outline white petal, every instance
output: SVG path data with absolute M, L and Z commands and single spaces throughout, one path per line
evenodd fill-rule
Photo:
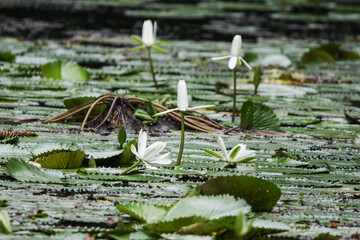
M 145 161 L 142 162 L 145 164 L 146 168 L 156 170 L 157 168 L 152 166 Z
M 232 42 L 231 51 L 231 55 L 234 56 L 240 56 L 241 47 L 242 41 L 241 35 L 235 35 Z
M 160 156 L 152 158 L 153 159 L 148 159 L 147 162 L 149 162 L 159 164 L 169 164 L 173 162 L 171 160 L 167 158 L 170 153 L 171 152 L 164 154 Z
M 236 162 L 246 158 L 253 157 L 256 155 L 255 152 L 256 151 L 249 150 L 242 153 L 243 154 L 238 154 L 233 160 L 233 161 L 237 161 Z
M 179 80 L 178 86 L 177 99 L 177 105 L 180 111 L 186 111 L 188 108 L 188 97 L 186 84 L 184 80 Z
M 233 70 L 236 66 L 237 65 L 238 57 L 236 57 L 232 56 L 229 60 L 228 65 L 229 69 Z
M 172 109 L 162 112 L 158 113 L 152 116 L 160 116 L 171 112 L 179 110 L 178 108 L 174 108 L 176 109 Z
M 144 156 L 145 148 L 146 150 L 147 138 L 147 133 L 141 129 L 139 133 L 138 140 L 138 152 L 140 156 Z
M 218 136 L 218 142 L 220 147 L 222 151 L 226 158 L 228 156 L 227 152 L 226 147 L 222 138 L 220 137 L 222 136 Z
M 145 45 L 147 46 L 151 46 L 154 42 L 153 30 L 153 26 L 151 20 L 146 20 L 145 22 L 144 20 L 142 31 L 142 39 Z
M 155 142 L 147 148 L 146 148 L 143 156 L 143 160 L 149 161 L 147 160 L 150 159 L 151 159 L 158 154 L 165 148 L 166 144 L 165 142 Z
M 141 159 L 141 157 L 136 149 L 135 145 L 132 144 L 131 147 L 131 152 L 140 159 Z
M 197 109 L 206 108 L 215 107 L 215 105 L 204 105 L 200 106 L 196 106 L 191 108 L 186 109 L 189 110 L 193 110 Z
M 215 61 L 220 60 L 227 59 L 231 57 L 229 54 L 228 56 L 216 57 L 211 58 L 211 60 Z
M 156 37 L 157 27 L 157 23 L 158 22 L 154 21 L 154 25 L 153 36 L 153 43 L 157 42 L 156 41 Z
M 248 70 L 252 70 L 251 66 L 241 57 L 238 58 L 250 69 Z

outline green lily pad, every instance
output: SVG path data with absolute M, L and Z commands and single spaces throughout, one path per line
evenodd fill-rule
M 85 156 L 84 152 L 80 150 L 73 151 L 69 150 L 54 150 L 34 157 L 32 160 L 36 163 L 40 164 L 41 166 L 45 168 L 56 169 L 71 169 L 78 168 L 81 166 Z
M 62 174 L 55 172 L 49 172 L 42 169 L 36 166 L 25 161 L 20 160 L 16 159 L 10 159 L 7 164 L 6 166 L 7 168 L 7 172 L 13 177 L 19 181 L 38 182 L 60 182 L 60 178 L 62 177 Z
M 43 75 L 45 78 L 54 79 L 72 80 L 75 81 L 87 82 L 89 79 L 89 75 L 88 71 L 84 68 L 81 67 L 74 63 L 61 61 L 53 61 L 55 62 L 50 62 L 45 64 L 41 66 L 41 70 Z
M 280 198 L 281 194 L 281 190 L 274 184 L 268 181 L 262 179 L 249 176 L 228 176 L 224 177 L 219 177 L 208 180 L 204 184 L 200 186 L 200 195 L 216 195 L 229 194 L 236 197 L 236 198 L 245 199 L 247 203 L 251 206 L 253 211 L 271 211 L 277 202 Z
M 254 102 L 249 100 L 242 105 L 241 112 L 241 123 L 240 125 L 241 129 L 256 130 L 263 130 L 280 131 L 280 124 L 278 119 L 273 110 L 267 106 L 263 104 Z

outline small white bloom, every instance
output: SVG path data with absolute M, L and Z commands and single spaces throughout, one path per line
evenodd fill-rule
M 154 116 L 158 116 L 162 115 L 175 111 L 180 111 L 184 112 L 189 110 L 193 110 L 203 108 L 214 107 L 214 105 L 206 105 L 189 108 L 188 97 L 186 84 L 184 80 L 179 80 L 178 86 L 177 101 L 177 108 L 168 110 L 166 111 L 155 114 Z
M 222 138 L 219 135 L 218 140 L 218 142 L 223 153 L 224 154 L 222 160 L 224 160 L 228 162 L 245 162 L 251 160 L 256 156 L 255 151 L 249 150 L 246 149 L 246 145 L 242 144 L 239 144 L 234 147 L 234 149 L 233 147 L 229 153 L 227 152 L 226 147 Z
M 243 62 L 250 70 L 252 70 L 251 66 L 241 57 L 241 50 L 242 40 L 241 35 L 235 35 L 232 42 L 231 51 L 231 55 L 220 57 L 215 57 L 210 59 L 212 60 L 216 60 L 229 59 L 228 65 L 229 69 L 233 69 L 232 70 L 239 64 L 239 61 Z
M 188 104 L 188 97 L 186 84 L 184 80 L 179 80 L 178 86 L 177 103 L 178 109 L 181 111 L 185 111 L 187 110 L 189 105 Z
M 153 25 L 151 21 L 152 20 L 146 20 L 145 22 L 144 20 L 142 31 L 142 40 L 144 44 L 148 47 L 149 47 L 155 43 L 156 39 L 156 32 L 157 24 L 158 23 L 154 22 L 154 27 Z
M 246 145 L 242 144 L 239 144 L 232 148 L 230 152 L 228 153 L 225 145 L 223 140 L 219 135 L 218 140 L 218 142 L 222 151 L 223 155 L 208 149 L 202 149 L 206 152 L 211 155 L 220 159 L 231 163 L 240 162 L 245 163 L 243 162 L 248 162 L 256 158 L 255 155 L 255 151 L 249 150 L 246 149 Z
M 133 154 L 145 164 L 146 168 L 153 169 L 157 169 L 156 167 L 152 167 L 149 163 L 164 164 L 169 164 L 173 161 L 167 158 L 170 153 L 170 152 L 160 156 L 156 156 L 165 148 L 166 144 L 165 142 L 156 142 L 146 148 L 147 140 L 147 134 L 145 131 L 141 130 L 138 137 L 138 149 L 133 145 L 131 145 L 131 150 Z

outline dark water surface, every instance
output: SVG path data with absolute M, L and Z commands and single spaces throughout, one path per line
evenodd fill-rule
M 234 1 L 146 1 L 139 0 L 133 1 L 86 1 L 82 0 L 70 1 L 42 0 L 0 0 L 0 36 L 6 36 L 21 37 L 29 39 L 68 39 L 80 34 L 89 33 L 101 36 L 112 36 L 120 34 L 140 34 L 142 21 L 146 19 L 153 19 L 158 21 L 161 37 L 171 39 L 182 39 L 229 40 L 235 34 L 241 34 L 249 41 L 255 41 L 260 37 L 279 37 L 327 39 L 340 41 L 346 38 L 354 39 L 360 31 L 360 1 L 316 1 L 312 0 L 304 1 L 288 1 L 284 0 Z

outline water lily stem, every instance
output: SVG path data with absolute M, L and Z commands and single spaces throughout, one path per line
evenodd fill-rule
M 236 92 L 237 94 L 236 87 L 236 72 L 237 68 L 235 67 L 233 71 L 234 75 L 233 73 L 233 105 L 232 118 L 232 122 L 236 121 L 235 120 L 236 108 Z
M 138 161 L 127 169 L 118 175 L 124 175 L 134 168 L 141 163 L 141 160 L 138 160 Z
M 180 145 L 179 152 L 176 164 L 176 166 L 179 166 L 181 161 L 184 145 L 185 131 L 185 123 L 184 125 L 185 119 L 185 111 L 180 111 L 181 115 L 181 140 Z
M 152 76 L 154 83 L 156 88 L 158 88 L 157 80 L 156 79 L 154 70 L 152 62 L 151 53 L 151 48 L 149 47 L 147 47 L 148 55 L 149 62 Z

